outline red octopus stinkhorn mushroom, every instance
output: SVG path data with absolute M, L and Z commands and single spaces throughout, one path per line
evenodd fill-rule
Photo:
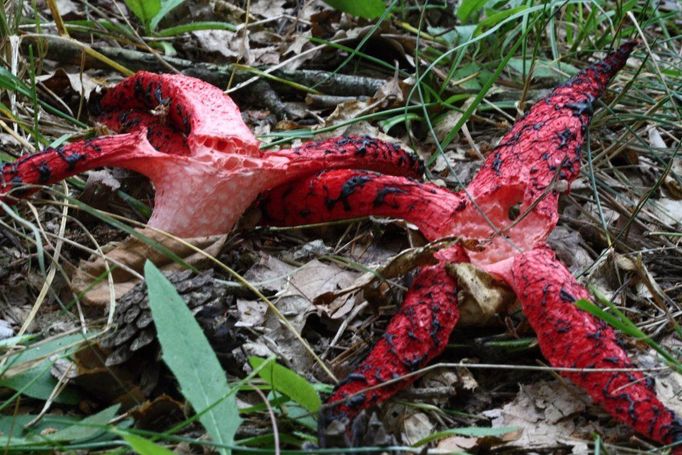
M 634 369 L 633 365 L 610 327 L 575 306 L 576 300 L 591 297 L 546 245 L 547 237 L 558 221 L 558 193 L 579 175 L 581 149 L 595 100 L 600 97 L 610 79 L 625 63 L 635 43 L 628 42 L 601 61 L 585 69 L 535 105 L 511 129 L 492 152 L 465 191 L 454 193 L 432 184 L 365 171 L 341 170 L 331 171 L 277 188 L 263 199 L 264 210 L 272 224 L 295 225 L 371 215 L 402 218 L 416 225 L 429 241 L 453 235 L 462 239 L 476 239 L 483 248 L 471 252 L 459 247 L 437 256 L 438 264 L 422 269 L 399 311 L 389 324 L 385 334 L 358 368 L 334 390 L 321 423 L 344 418 L 353 419 L 360 411 L 385 399 L 412 382 L 403 381 L 381 389 L 367 389 L 421 367 L 442 351 L 449 334 L 457 321 L 455 282 L 445 273 L 443 265 L 448 261 L 469 261 L 502 279 L 514 290 L 531 325 L 537 335 L 542 352 L 552 366 L 584 369 L 584 371 L 562 373 L 582 388 L 613 417 L 632 426 L 639 433 L 663 444 L 682 443 L 682 420 L 660 402 L 650 381 L 639 371 L 588 371 L 592 369 Z
M 27 194 L 22 187 L 27 184 L 49 184 L 90 169 L 107 166 L 127 168 L 147 176 L 155 186 L 155 205 L 148 225 L 183 237 L 194 237 L 228 232 L 261 192 L 295 178 L 313 174 L 325 169 L 354 167 L 415 176 L 421 175 L 421 161 L 398 146 L 369 137 L 342 137 L 306 144 L 292 150 L 262 152 L 257 141 L 242 120 L 237 106 L 217 87 L 190 77 L 139 72 L 121 82 L 91 103 L 92 110 L 99 120 L 115 131 L 127 133 L 75 142 L 22 157 L 15 162 L 0 165 L 0 198 L 10 192 L 17 196 Z

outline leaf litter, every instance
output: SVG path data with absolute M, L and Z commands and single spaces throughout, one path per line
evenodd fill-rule
M 275 249 L 266 254 L 268 266 L 275 268 L 269 278 L 250 273 L 248 266 L 241 269 L 257 287 L 282 302 L 285 314 L 295 327 L 307 334 L 324 350 L 342 318 L 361 308 L 351 326 L 357 332 L 342 334 L 340 346 L 333 349 L 336 355 L 349 345 L 352 337 L 376 341 L 382 332 L 390 307 L 363 307 L 362 289 L 383 281 L 372 274 L 361 274 L 316 256 L 327 256 L 334 240 L 297 258 L 295 254 L 319 236 L 330 237 L 328 233 L 313 231 L 293 241 L 285 235 L 275 241 L 294 245 L 288 250 Z M 572 447 L 577 454 L 584 449 L 584 440 L 590 440 L 590 430 L 595 429 L 616 441 L 626 440 L 627 430 L 600 428 L 594 420 L 585 421 L 584 410 L 599 413 L 581 401 L 582 394 L 572 391 L 562 383 L 540 381 L 527 377 L 512 401 L 488 412 L 494 425 L 524 423 L 529 429 L 509 443 L 523 449 L 562 446 Z M 624 304 L 633 305 L 636 316 L 646 323 L 654 293 L 643 291 L 644 282 L 657 283 L 658 292 L 674 301 L 681 295 L 674 279 L 680 269 L 678 244 L 674 241 L 657 242 L 643 234 L 641 241 L 656 251 L 670 252 L 673 262 L 666 263 L 665 253 L 657 259 L 645 252 L 639 265 L 624 267 L 618 257 L 605 261 L 597 273 L 603 276 L 600 287 L 611 295 L 618 296 L 626 289 Z M 585 271 L 607 241 L 597 220 L 604 215 L 609 228 L 630 217 L 616 204 L 599 207 L 567 200 L 565 235 L 556 237 L 555 242 L 568 258 L 574 251 L 572 269 L 574 273 Z M 253 337 L 254 351 L 263 356 L 274 351 L 283 351 L 282 358 L 299 372 L 311 378 L 310 369 L 314 364 L 286 330 L 276 331 L 280 325 L 263 304 L 254 299 L 237 297 L 234 325 L 265 332 Z M 23 239 L 12 239 L 9 231 L 0 242 L 0 254 L 11 260 L 0 263 L 1 291 L 4 317 L 19 324 L 22 318 L 15 303 L 31 304 L 36 287 L 33 279 L 27 279 L 31 254 Z M 284 47 L 295 56 L 311 45 L 306 43 L 310 32 L 307 28 L 302 36 L 293 33 L 281 40 L 251 33 L 248 41 L 239 39 L 241 48 L 226 56 L 220 52 L 226 42 L 235 40 L 235 34 L 217 34 L 211 43 L 204 44 L 199 40 L 202 55 L 219 54 L 228 59 L 245 58 L 249 64 L 273 64 L 281 61 Z M 644 234 L 661 230 L 677 231 L 682 216 L 677 203 L 680 199 L 680 158 L 676 157 L 662 183 L 662 190 L 647 201 L 642 219 L 646 227 Z M 250 14 L 274 21 L 284 14 L 298 13 L 303 21 L 316 21 L 315 15 L 330 11 L 316 2 L 306 2 L 298 12 L 287 2 L 261 0 L 253 4 Z M 409 432 L 403 428 L 404 443 L 410 441 L 451 423 L 430 412 L 414 412 L 402 422 L 409 422 Z M 77 66 L 57 67 L 39 78 L 43 83 L 58 83 L 76 93 L 89 92 L 91 85 L 81 87 L 81 78 Z M 671 151 L 668 144 L 680 134 L 678 130 L 663 131 L 661 127 L 647 127 L 637 131 L 654 149 Z M 342 27 L 339 31 L 325 37 L 353 39 L 364 36 L 368 28 L 344 15 L 322 26 Z M 679 374 L 671 373 L 657 381 L 658 393 L 679 410 L 680 383 Z M 619 196 L 631 208 L 637 204 L 639 195 L 631 192 L 627 182 L 604 167 L 599 177 L 624 193 Z M 351 120 L 355 115 L 379 111 L 391 105 L 373 105 L 365 100 L 341 107 L 340 116 Z M 649 172 L 656 178 L 662 176 L 660 165 L 639 158 L 632 173 L 641 175 L 635 180 L 650 184 Z M 499 131 L 473 122 L 472 134 L 476 141 L 491 141 Z M 51 116 L 45 114 L 41 120 L 46 124 L 45 133 L 63 132 L 65 128 Z M 225 251 L 224 242 L 208 250 L 212 255 L 231 259 L 231 265 L 239 265 L 239 261 Z M 145 258 L 149 250 L 125 244 L 121 252 Z M 321 56 L 333 62 L 328 51 L 293 61 L 291 68 L 310 63 L 310 58 Z M 100 296 L 91 300 L 105 306 L 110 300 L 108 284 L 104 282 Z M 433 146 L 409 142 L 409 135 L 406 142 L 427 156 L 433 151 Z M 56 311 L 60 298 L 70 293 L 57 290 L 59 296 L 52 295 L 48 311 Z M 74 251 L 67 251 L 70 262 L 68 269 L 87 255 Z M 109 373 L 103 367 L 89 380 L 91 385 L 103 380 Z M 462 403 L 457 398 L 440 396 L 439 407 Z M 469 448 L 476 447 L 475 438 L 460 438 L 458 447 Z M 574 197 L 585 197 L 590 191 L 589 183 L 585 182 L 583 188 L 575 188 Z M 127 393 L 139 389 L 139 378 L 126 381 Z M 370 228 L 363 224 L 364 231 L 351 241 L 357 243 L 377 226 Z M 371 265 L 388 269 L 395 260 L 384 259 Z M 174 399 L 158 396 L 144 405 L 155 407 L 161 401 Z M 69 3 L 59 0 L 58 4 L 63 14 L 71 13 Z M 429 386 L 426 377 L 414 385 L 413 391 Z M 435 169 L 446 181 L 450 177 L 444 166 Z M 384 242 L 388 236 L 370 236 L 369 242 Z M 91 269 L 94 276 L 100 274 L 106 269 L 101 264 Z M 55 212 L 40 212 L 47 221 L 56 218 Z M 644 367 L 658 365 L 645 357 L 639 363 Z M 93 406 L 98 400 L 83 398 L 83 407 Z M 391 231 L 401 224 L 381 225 L 380 230 Z M 454 144 L 461 150 L 469 150 L 470 146 L 465 141 Z M 256 243 L 248 247 L 262 254 L 263 244 Z M 280 260 L 291 258 L 302 263 L 292 266 Z M 375 135 L 376 130 L 362 125 L 359 130 Z M 390 284 L 399 288 L 405 284 L 397 277 Z M 342 230 L 336 229 L 333 234 L 350 241 Z M 123 295 L 127 289 L 115 289 L 115 296 Z M 329 122 L 329 111 L 321 111 L 322 117 Z M 150 420 L 154 413 L 140 410 Z M 455 381 L 449 381 L 450 387 L 462 387 Z M 205 243 L 198 243 L 200 249 L 211 248 Z M 674 343 L 669 343 L 674 351 L 680 348 Z M 75 231 L 81 228 L 74 224 L 69 227 Z M 144 402 L 146 396 L 139 393 L 138 398 Z M 571 219 L 571 209 L 579 215 Z M 12 287 L 12 282 L 20 282 L 20 287 Z M 13 135 L 8 135 L 8 141 L 15 142 Z M 108 395 L 104 401 L 118 399 Z M 406 269 L 414 266 L 408 259 Z M 627 260 L 634 261 L 628 251 Z M 167 409 L 179 409 L 178 404 Z M 541 73 L 538 77 L 552 77 Z

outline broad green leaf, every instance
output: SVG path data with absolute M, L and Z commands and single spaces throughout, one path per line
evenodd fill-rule
M 537 59 L 533 67 L 533 76 L 536 78 L 540 78 L 556 80 L 564 80 L 567 76 L 565 75 L 572 76 L 576 74 L 580 71 L 572 65 L 565 63 L 557 63 L 549 60 Z M 508 64 L 511 69 L 517 73 L 522 74 L 524 69 L 524 60 L 521 58 L 511 58 Z M 526 59 L 525 64 L 525 69 L 526 73 L 530 70 L 532 62 L 530 59 Z
M 42 400 L 48 400 L 59 383 L 52 375 L 50 371 L 53 364 L 51 360 L 45 360 L 35 367 L 12 376 L 4 376 L 0 377 L 0 386 L 6 387 L 14 390 L 26 396 Z M 56 397 L 52 397 L 53 401 L 64 404 L 69 404 L 73 405 L 79 403 L 79 396 L 72 388 L 66 388 L 59 393 Z
M 382 15 L 385 10 L 385 5 L 383 0 L 323 0 L 328 4 L 334 8 L 352 15 L 368 19 L 374 19 Z
M 45 440 L 53 442 L 62 441 L 67 441 L 72 443 L 77 441 L 81 442 L 93 439 L 99 436 L 107 431 L 107 425 L 116 415 L 121 405 L 114 405 L 103 410 L 96 414 L 89 416 L 70 426 L 51 434 L 47 434 L 42 436 Z
M 27 396 L 44 400 L 48 399 L 58 382 L 50 375 L 50 370 L 53 360 L 47 359 L 57 355 L 65 355 L 78 349 L 83 342 L 98 335 L 94 333 L 85 338 L 82 334 L 74 334 L 35 343 L 21 351 L 11 355 L 5 360 L 0 371 L 0 385 L 14 390 Z M 70 389 L 65 389 L 55 400 L 60 403 L 75 404 L 78 400 L 78 396 Z M 18 373 L 13 373 L 13 371 L 24 369 Z
M 161 8 L 161 0 L 124 0 L 126 5 L 130 10 L 146 28 L 148 31 L 149 29 L 150 21 L 158 14 Z
M 259 372 L 259 376 L 270 385 L 273 389 L 282 393 L 288 396 L 295 402 L 299 404 L 311 413 L 317 413 L 322 404 L 318 393 L 312 385 L 304 378 L 291 370 L 272 361 L 256 357 L 249 357 L 249 363 L 253 368 L 257 368 L 266 362 L 270 362 Z
M 125 433 L 121 435 L 135 452 L 141 455 L 172 455 L 173 452 L 151 441 L 136 435 L 128 433 Z
M 13 368 L 25 363 L 37 360 L 45 359 L 56 354 L 61 354 L 70 349 L 78 347 L 81 343 L 97 336 L 99 334 L 92 334 L 87 337 L 79 333 L 50 339 L 32 344 L 23 350 L 9 356 L 3 364 L 5 368 Z
M 462 0 L 456 12 L 457 17 L 463 22 L 467 21 L 471 15 L 478 12 L 484 7 L 488 0 Z
M 235 434 L 241 422 L 233 391 L 228 386 L 225 374 L 220 365 L 216 356 L 204 334 L 188 308 L 173 286 L 151 261 L 147 261 L 144 268 L 149 297 L 149 304 L 156 327 L 164 361 L 168 366 L 178 381 L 182 392 L 199 416 L 199 420 L 215 443 L 227 446 L 233 445 Z M 222 449 L 222 453 L 229 453 L 228 449 Z
M 72 416 L 47 414 L 39 418 L 38 414 L 19 414 L 15 415 L 0 415 L 0 434 L 9 438 L 23 438 L 63 429 L 74 424 L 78 419 Z M 27 428 L 27 425 L 33 421 L 33 425 Z
M 163 0 L 160 7 L 159 11 L 151 18 L 150 25 L 150 31 L 155 31 L 158 26 L 159 22 L 166 16 L 174 9 L 178 6 L 182 4 L 186 0 Z

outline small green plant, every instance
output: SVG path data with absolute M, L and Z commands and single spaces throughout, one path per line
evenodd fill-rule
M 375 19 L 383 14 L 386 8 L 383 0 L 364 0 L 360 1 L 354 0 L 323 0 L 329 5 L 336 9 L 347 13 L 351 15 L 368 19 Z
M 271 362 L 259 371 L 259 376 L 270 385 L 272 389 L 284 394 L 311 413 L 317 413 L 321 406 L 321 401 L 318 393 L 315 389 L 306 379 L 289 369 L 274 362 Z M 267 362 L 267 360 L 256 357 L 249 357 L 249 364 L 255 369 Z
M 186 0 L 125 0 L 125 3 L 130 10 L 141 23 L 147 35 L 161 37 L 168 37 L 177 35 L 188 32 L 201 30 L 218 29 L 236 31 L 236 27 L 230 23 L 222 22 L 205 22 L 201 21 L 169 27 L 161 30 L 157 30 L 161 21 L 171 12 L 176 8 L 184 3 Z

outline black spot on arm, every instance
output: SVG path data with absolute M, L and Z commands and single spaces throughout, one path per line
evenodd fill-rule
M 345 211 L 351 211 L 351 207 L 348 198 L 354 193 L 356 189 L 363 186 L 373 178 L 368 175 L 360 175 L 349 178 L 342 187 L 341 193 L 337 199 L 328 199 L 326 202 L 327 209 L 331 211 L 337 202 L 342 202 Z
M 559 147 L 559 148 L 563 148 L 567 145 L 569 140 L 573 139 L 574 135 L 570 128 L 566 128 L 558 134 L 560 140 Z
M 374 207 L 379 207 L 385 203 L 385 199 L 387 195 L 392 194 L 406 194 L 406 191 L 397 187 L 387 186 L 380 189 L 377 193 L 374 199 L 373 204 Z
M 162 94 L 162 89 L 161 85 L 159 85 L 155 88 L 154 92 L 154 96 L 156 100 L 159 105 L 165 106 L 169 104 L 170 100 L 169 98 L 164 98 Z
M 37 170 L 38 170 L 39 178 L 39 183 L 44 184 L 45 184 L 50 180 L 51 176 L 51 169 L 47 163 L 43 161 L 43 162 L 39 163 Z
M 583 101 L 572 103 L 568 103 L 564 105 L 573 111 L 574 115 L 579 116 L 585 115 L 590 116 L 594 111 L 594 105 L 595 97 L 589 94 Z
M 491 165 L 494 172 L 499 175 L 499 172 L 501 167 L 503 163 L 503 160 L 499 151 L 497 151 L 494 156 Z
M 570 293 L 563 288 L 561 288 L 559 295 L 561 299 L 562 300 L 569 303 L 572 303 L 576 301 L 576 298 Z

